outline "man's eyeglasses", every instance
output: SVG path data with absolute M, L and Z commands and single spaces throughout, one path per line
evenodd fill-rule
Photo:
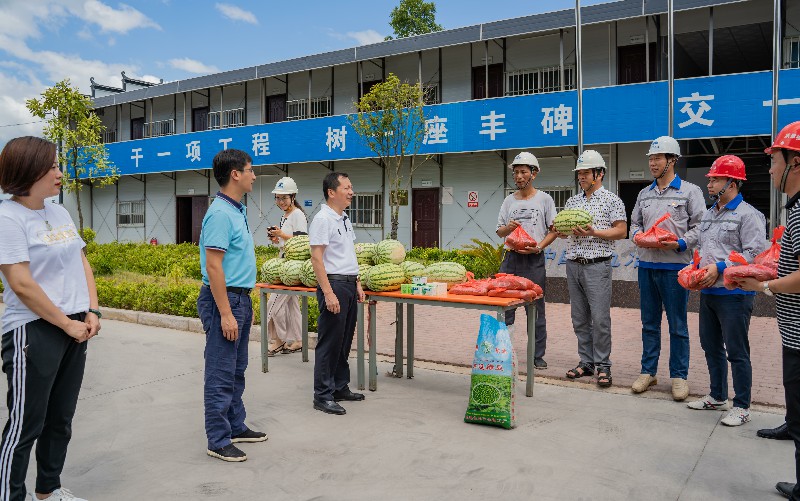
M 236 169 L 239 170 L 240 172 L 247 173 L 253 173 L 254 171 L 254 169 L 252 168 L 246 168 L 244 169 Z

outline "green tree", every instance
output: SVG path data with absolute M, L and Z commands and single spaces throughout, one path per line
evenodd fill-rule
M 355 104 L 357 112 L 347 118 L 356 133 L 376 155 L 386 170 L 390 191 L 391 225 L 390 238 L 396 239 L 401 201 L 400 191 L 408 188 L 408 181 L 416 168 L 427 160 L 427 156 L 418 164 L 418 155 L 424 136 L 426 127 L 422 101 L 422 91 L 419 84 L 401 83 L 397 76 L 390 73 L 385 82 L 374 85 L 371 90 Z M 407 164 L 409 177 L 405 177 L 403 167 Z
M 429 33 L 443 30 L 442 26 L 436 23 L 435 19 L 436 7 L 434 2 L 426 2 L 422 0 L 401 0 L 399 5 L 392 10 L 389 23 L 393 30 L 395 38 L 401 38 Z M 387 36 L 385 40 L 391 40 L 393 36 Z
M 25 104 L 33 116 L 46 120 L 44 135 L 47 139 L 59 145 L 58 154 L 63 173 L 62 185 L 66 192 L 75 194 L 78 209 L 79 229 L 83 234 L 84 225 L 80 194 L 87 181 L 99 187 L 114 184 L 118 178 L 118 172 L 114 165 L 109 162 L 107 150 L 102 142 L 102 137 L 105 127 L 95 112 L 90 98 L 71 85 L 69 79 L 65 79 L 44 91 L 41 95 L 41 99 L 28 99 Z

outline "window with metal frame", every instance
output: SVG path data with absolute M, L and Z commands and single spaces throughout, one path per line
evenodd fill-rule
M 554 92 L 561 90 L 560 69 L 559 65 L 549 67 L 534 68 L 506 71 L 506 82 L 505 96 L 511 96 L 539 93 Z M 575 88 L 575 70 L 574 65 L 564 65 L 564 90 L 570 90 Z
M 383 198 L 382 193 L 358 193 L 353 195 L 351 204 L 347 211 L 348 215 L 351 220 L 354 227 L 381 227 L 383 219 Z
M 145 218 L 145 200 L 138 200 L 136 201 L 117 201 L 117 227 L 140 227 L 144 226 Z
M 553 198 L 557 211 L 561 211 L 570 197 L 574 195 L 574 187 L 564 186 L 551 186 L 549 187 L 538 187 L 538 189 L 548 194 Z M 506 188 L 506 197 L 512 194 L 516 191 L 516 188 Z
M 800 36 L 794 36 L 785 38 L 784 55 L 784 68 L 800 68 Z

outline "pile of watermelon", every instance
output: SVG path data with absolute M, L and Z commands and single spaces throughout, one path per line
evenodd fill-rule
M 316 287 L 317 282 L 310 259 L 310 244 L 308 235 L 297 235 L 287 240 L 284 246 L 284 257 L 273 258 L 266 261 L 262 264 L 260 278 L 262 282 L 278 285 Z
M 452 287 L 449 291 L 451 294 L 468 295 L 483 295 L 495 297 L 504 297 L 517 298 L 531 301 L 539 299 L 543 297 L 543 290 L 539 285 L 526 278 L 517 276 L 512 274 L 499 273 L 493 278 L 480 280 L 476 280 L 472 278 L 464 283 Z

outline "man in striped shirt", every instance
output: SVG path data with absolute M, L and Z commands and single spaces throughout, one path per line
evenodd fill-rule
M 782 340 L 783 368 L 783 382 L 785 390 L 786 416 L 789 433 L 795 443 L 796 483 L 780 482 L 775 486 L 781 495 L 792 500 L 800 500 L 800 121 L 788 125 L 780 132 L 772 146 L 764 151 L 771 156 L 770 174 L 775 188 L 790 196 L 787 205 L 786 229 L 781 240 L 781 250 L 778 266 L 778 279 L 765 282 L 760 282 L 752 278 L 744 279 L 736 285 L 746 290 L 759 291 L 776 296 L 777 321 Z

